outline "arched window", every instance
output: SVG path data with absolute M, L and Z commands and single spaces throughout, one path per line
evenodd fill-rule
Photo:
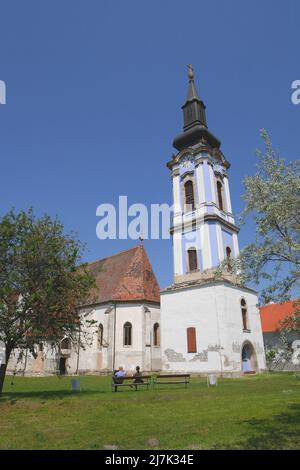
M 189 272 L 196 271 L 198 268 L 197 256 L 197 252 L 195 248 L 191 248 L 189 249 L 188 250 L 188 264 Z
M 217 181 L 217 189 L 218 203 L 219 209 L 223 211 L 224 210 L 223 199 L 223 190 L 222 183 L 219 181 Z
M 193 182 L 190 180 L 189 180 L 185 183 L 184 187 L 185 197 L 185 204 L 187 208 L 187 210 L 194 210 L 195 208 L 194 191 Z
M 232 269 L 231 260 L 231 249 L 228 245 L 226 248 L 226 255 L 228 270 L 230 271 Z
M 197 352 L 196 335 L 196 329 L 193 327 L 189 327 L 191 328 L 187 328 L 187 352 L 190 353 L 195 353 Z
M 63 349 L 67 350 L 71 349 L 71 344 L 69 339 L 68 338 L 64 338 L 61 342 L 61 349 Z
M 131 346 L 132 344 L 132 327 L 131 323 L 127 322 L 124 325 L 123 329 L 124 331 L 124 346 Z
M 155 323 L 153 329 L 153 340 L 154 346 L 159 346 L 160 344 L 160 327 L 158 323 Z
M 100 324 L 99 325 L 97 336 L 97 346 L 99 350 L 103 345 L 103 326 L 104 325 Z
M 249 329 L 248 318 L 247 305 L 245 299 L 242 299 L 241 302 L 241 310 L 242 316 L 243 330 L 247 330 Z

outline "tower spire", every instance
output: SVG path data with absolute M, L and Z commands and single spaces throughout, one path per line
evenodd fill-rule
M 187 65 L 188 69 L 188 77 L 189 81 L 187 97 L 186 102 L 191 101 L 195 99 L 199 101 L 200 102 L 201 101 L 196 88 L 194 81 L 194 72 L 192 63 Z
M 185 104 L 182 106 L 184 118 L 184 131 L 188 130 L 198 124 L 203 125 L 207 128 L 205 109 L 206 108 L 204 102 L 200 98 L 194 82 L 194 72 L 193 65 L 189 63 L 188 68 L 188 78 L 189 80 L 187 98 Z
M 197 144 L 203 137 L 212 147 L 220 148 L 220 141 L 208 130 L 206 118 L 206 107 L 203 101 L 200 97 L 195 84 L 195 76 L 193 66 L 192 64 L 188 64 L 188 89 L 186 101 L 182 107 L 184 124 L 182 133 L 175 138 L 173 144 L 177 150 L 181 150 L 186 147 Z

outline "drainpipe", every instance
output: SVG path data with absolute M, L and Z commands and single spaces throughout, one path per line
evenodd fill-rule
M 145 341 L 145 354 L 147 350 L 148 352 L 148 348 L 150 348 L 150 352 L 149 353 L 150 357 L 148 359 L 148 353 L 147 351 L 146 357 L 150 362 L 150 371 L 152 371 L 152 346 L 151 325 L 152 325 L 151 318 L 151 310 L 145 305 L 143 305 L 144 315 L 145 339 L 144 337 L 143 341 Z M 148 341 L 149 338 L 149 343 Z
M 116 344 L 116 302 L 113 302 L 114 308 L 114 332 L 113 349 L 113 373 L 115 369 L 115 362 Z
M 219 314 L 217 305 L 216 294 L 216 287 L 214 286 L 215 295 L 214 296 L 215 300 L 215 304 L 217 323 L 217 331 L 219 346 L 220 367 L 221 376 L 222 378 L 223 372 L 222 360 L 221 347 L 220 333 L 219 324 Z
M 153 353 L 152 346 L 153 348 L 153 343 L 152 328 L 150 331 L 150 346 L 151 344 L 150 349 L 150 370 L 152 373 L 152 364 L 153 358 L 152 360 Z

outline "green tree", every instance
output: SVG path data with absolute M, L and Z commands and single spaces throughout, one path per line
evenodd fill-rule
M 265 146 L 264 152 L 257 151 L 259 161 L 256 175 L 246 177 L 244 181 L 245 189 L 244 199 L 246 203 L 243 218 L 251 214 L 256 224 L 256 240 L 242 251 L 242 262 L 245 278 L 258 282 L 263 279 L 265 286 L 261 294 L 264 302 L 288 300 L 292 292 L 297 292 L 300 282 L 300 160 L 288 163 L 284 160 L 274 148 L 266 131 L 261 131 Z
M 17 213 L 11 211 L 0 219 L 0 340 L 4 343 L 6 350 L 6 362 L 1 365 L 0 376 L 0 394 L 3 387 L 7 364 L 12 352 L 16 349 L 33 351 L 34 345 L 43 340 L 50 340 L 54 345 L 59 343 L 64 336 L 68 336 L 71 340 L 77 338 L 83 321 L 78 308 L 86 303 L 90 290 L 94 285 L 94 278 L 89 272 L 85 264 L 80 264 L 84 248 L 82 244 L 74 234 L 65 235 L 63 226 L 57 219 L 53 220 L 47 215 L 37 219 L 31 211 Z
M 264 151 L 257 150 L 258 161 L 256 175 L 245 177 L 244 184 L 245 190 L 243 198 L 247 202 L 241 218 L 241 223 L 251 216 L 256 226 L 256 238 L 254 242 L 244 248 L 238 258 L 230 261 L 230 268 L 225 260 L 217 272 L 218 276 L 228 270 L 237 283 L 242 284 L 252 282 L 263 285 L 260 296 L 263 303 L 273 302 L 281 302 L 289 299 L 291 295 L 296 296 L 299 291 L 300 277 L 300 160 L 287 163 L 273 147 L 267 131 L 262 130 L 261 135 L 264 142 Z M 295 329 L 300 330 L 300 316 L 297 310 L 289 322 L 289 329 Z

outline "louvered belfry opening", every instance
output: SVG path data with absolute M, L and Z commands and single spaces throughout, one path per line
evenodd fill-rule
M 197 252 L 195 248 L 192 248 L 188 250 L 188 257 L 189 271 L 195 271 L 198 269 L 197 256 Z
M 185 190 L 185 201 L 186 209 L 189 210 L 194 210 L 195 208 L 194 191 L 193 182 L 190 180 L 186 182 L 184 186 Z
M 219 209 L 223 211 L 224 210 L 223 199 L 223 192 L 222 183 L 219 181 L 217 181 L 217 189 L 218 201 Z

